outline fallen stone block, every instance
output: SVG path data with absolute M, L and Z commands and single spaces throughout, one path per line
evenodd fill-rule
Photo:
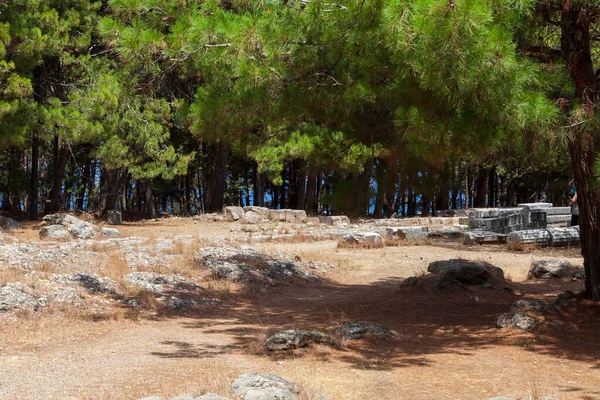
M 346 243 L 359 245 L 363 244 L 367 244 L 376 247 L 385 245 L 383 239 L 378 233 L 372 232 L 354 232 L 356 233 L 351 233 L 344 235 L 343 239 Z
M 237 221 L 243 218 L 244 214 L 244 211 L 242 207 L 236 206 L 228 206 L 223 209 L 223 211 L 225 216 L 227 220 L 232 221 Z
M 427 226 L 417 226 L 415 227 L 391 227 L 386 229 L 387 235 L 394 239 L 403 239 L 415 241 L 421 241 L 427 239 L 429 230 Z
M 349 224 L 350 222 L 349 218 L 346 216 L 322 216 L 320 217 L 319 218 L 320 222 L 324 224 L 330 225 Z

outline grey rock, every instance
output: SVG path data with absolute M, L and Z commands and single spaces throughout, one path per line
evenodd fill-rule
M 72 224 L 78 224 L 84 222 L 80 219 L 74 216 L 67 214 L 49 214 L 45 216 L 44 215 L 43 220 L 49 225 L 59 225 L 68 226 Z
M 282 210 L 285 212 L 285 221 L 288 222 L 294 222 L 301 223 L 306 221 L 307 217 L 306 211 L 304 210 L 284 209 L 286 210 Z
M 230 391 L 236 396 L 244 400 L 295 400 L 299 399 L 299 390 L 296 384 L 272 373 L 247 373 L 236 378 L 230 387 Z
M 21 224 L 15 220 L 9 217 L 0 216 L 0 231 L 4 230 L 5 231 L 9 231 L 13 229 L 17 229 L 22 228 Z
M 320 332 L 296 330 L 283 330 L 271 336 L 266 340 L 265 345 L 266 348 L 271 351 L 278 351 L 295 349 L 309 346 L 315 343 L 331 343 L 331 339 L 326 335 Z
M 45 296 L 40 296 L 36 295 L 34 290 L 19 282 L 9 283 L 2 287 L 0 287 L 0 311 L 9 311 L 17 309 L 33 309 L 35 310 L 48 305 L 48 302 Z
M 229 207 L 225 207 L 223 211 L 227 220 L 232 221 L 237 221 L 243 218 L 244 216 L 244 212 L 243 208 L 236 206 L 227 206 Z
M 506 314 L 499 317 L 495 325 L 499 328 L 515 328 L 523 330 L 530 330 L 535 328 L 539 324 L 538 320 L 532 317 L 522 313 L 516 313 L 512 314 Z
M 244 212 L 248 212 L 251 211 L 255 213 L 261 215 L 259 216 L 265 217 L 268 215 L 269 209 L 265 207 L 253 206 L 247 206 L 243 208 Z
M 561 293 L 557 296 L 557 297 L 553 302 L 552 304 L 560 308 L 573 308 L 577 306 L 577 300 L 575 294 L 571 291 L 565 291 Z
M 528 278 L 539 279 L 548 279 L 564 277 L 572 266 L 568 260 L 556 259 L 538 259 L 533 262 L 529 270 L 528 274 Z
M 415 241 L 421 241 L 427 239 L 429 230 L 427 226 L 416 226 L 414 227 L 390 227 L 386 229 L 388 235 L 395 239 L 403 239 Z
M 171 287 L 172 287 L 185 280 L 182 276 L 174 274 L 169 275 L 165 275 L 152 272 L 135 272 L 125 276 L 126 280 L 133 285 L 141 289 L 156 293 L 159 293 Z
M 446 277 L 437 276 L 432 279 L 432 285 L 433 289 L 439 290 L 456 289 L 460 289 L 464 288 L 463 284 L 459 281 L 455 279 L 446 276 Z
M 320 223 L 328 225 L 334 225 L 349 224 L 350 222 L 349 218 L 346 216 L 320 216 L 319 219 Z
M 73 224 L 68 225 L 67 230 L 73 237 L 81 239 L 90 239 L 94 238 L 96 234 L 96 230 L 95 226 L 89 223 L 81 221 L 81 222 Z
M 53 302 L 60 303 L 65 303 L 74 305 L 78 305 L 82 304 L 83 299 L 77 291 L 71 288 L 58 287 L 60 288 L 55 288 L 53 292 L 51 297 Z
M 267 216 L 269 220 L 277 222 L 277 221 L 282 222 L 286 221 L 286 214 L 285 210 L 269 210 Z
M 382 237 L 378 233 L 372 232 L 355 232 L 344 235 L 343 240 L 348 243 L 355 244 L 367 244 L 375 246 L 383 246 L 384 242 Z
M 199 250 L 196 258 L 199 263 L 213 271 L 217 278 L 241 281 L 248 281 L 256 279 L 261 279 L 271 283 L 276 280 L 284 280 L 293 277 L 298 277 L 310 279 L 310 275 L 306 271 L 302 264 L 293 262 L 285 259 L 277 258 L 258 252 L 250 248 L 238 249 L 230 247 L 207 247 Z
M 261 222 L 263 218 L 261 215 L 253 211 L 246 211 L 243 217 L 243 221 L 248 224 L 257 224 Z
M 394 335 L 385 324 L 365 321 L 358 321 L 356 322 L 346 322 L 336 329 L 336 334 L 346 340 L 357 340 L 362 338 L 369 334 L 381 337 L 388 337 Z
M 100 231 L 100 235 L 104 237 L 113 238 L 118 237 L 120 236 L 120 232 L 115 228 L 111 228 L 103 227 Z
M 51 225 L 42 228 L 39 233 L 39 237 L 46 239 L 60 241 L 68 240 L 70 237 L 69 232 L 66 231 L 62 225 Z
M 453 279 L 465 285 L 482 285 L 491 281 L 492 275 L 488 269 L 489 268 L 493 269 L 498 277 L 503 277 L 503 273 L 500 268 L 492 266 L 488 266 L 482 263 L 458 259 L 453 259 L 449 260 L 431 262 L 428 267 L 428 272 L 439 274 L 440 277 L 444 279 L 448 278 Z
M 196 301 L 189 299 L 191 300 L 180 299 L 177 297 L 173 296 L 169 298 L 168 307 L 175 310 L 181 310 L 189 308 L 194 306 L 197 304 Z
M 114 210 L 108 210 L 106 214 L 106 220 L 107 224 L 112 225 L 122 225 L 123 221 L 122 220 L 122 215 L 120 211 Z
M 148 397 L 140 398 L 137 400 L 166 400 L 162 397 L 156 396 L 150 396 Z

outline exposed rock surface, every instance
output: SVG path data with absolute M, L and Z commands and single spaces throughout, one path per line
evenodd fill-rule
M 197 261 L 202 265 L 212 270 L 217 277 L 227 279 L 240 281 L 261 280 L 265 280 L 270 283 L 279 280 L 283 280 L 293 277 L 298 277 L 310 279 L 314 279 L 314 276 L 308 274 L 301 264 L 273 257 L 248 248 L 242 249 L 238 249 L 230 247 L 206 247 L 199 250 L 197 254 Z
M 105 277 L 100 277 L 95 274 L 75 273 L 77 274 L 63 275 L 58 275 L 53 278 L 57 283 L 66 284 L 76 284 L 93 293 L 115 293 L 117 290 L 115 282 L 109 278 Z
M 160 293 L 165 290 L 176 287 L 182 284 L 185 284 L 185 279 L 183 276 L 175 274 L 167 275 L 151 272 L 134 272 L 124 277 L 125 279 L 133 285 L 141 289 L 156 293 Z
M 245 400 L 295 400 L 299 399 L 299 390 L 296 384 L 272 373 L 246 373 L 236 378 L 230 387 L 230 391 L 236 396 Z
M 265 345 L 266 348 L 271 351 L 278 351 L 295 349 L 309 346 L 315 343 L 331 343 L 331 338 L 320 332 L 296 330 L 283 330 L 271 336 L 266 340 Z
M 362 338 L 369 334 L 381 337 L 388 337 L 394 335 L 385 324 L 365 321 L 358 321 L 356 322 L 345 322 L 336 330 L 336 334 L 346 340 L 357 340 Z
M 9 283 L 2 287 L 0 287 L 0 311 L 9 311 L 17 309 L 36 309 L 47 306 L 48 302 L 46 297 L 37 295 L 33 289 L 19 282 L 14 283 Z

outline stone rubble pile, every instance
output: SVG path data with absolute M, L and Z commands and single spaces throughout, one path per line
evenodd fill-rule
M 44 216 L 43 220 L 49 225 L 40 231 L 40 237 L 55 240 L 65 240 L 69 238 L 69 235 L 74 238 L 83 239 L 91 239 L 95 237 L 96 233 L 96 227 L 91 223 L 83 221 L 76 217 L 68 214 L 51 214 Z

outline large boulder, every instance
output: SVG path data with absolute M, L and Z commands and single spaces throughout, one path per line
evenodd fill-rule
M 223 209 L 223 211 L 227 220 L 232 221 L 238 221 L 244 218 L 244 211 L 242 207 L 236 206 L 228 206 Z
M 344 235 L 343 239 L 345 243 L 352 245 L 367 245 L 373 247 L 382 247 L 384 244 L 383 238 L 378 233 L 374 232 L 355 232 Z
M 247 373 L 236 378 L 230 387 L 230 391 L 236 396 L 244 400 L 299 400 L 299 389 L 296 384 L 272 373 Z
M 49 225 L 58 225 L 69 226 L 67 225 L 82 223 L 83 221 L 76 217 L 69 214 L 49 214 L 45 216 L 44 215 L 43 220 Z
M 331 339 L 326 335 L 320 332 L 296 330 L 283 330 L 271 336 L 266 340 L 265 345 L 266 348 L 271 351 L 278 351 L 295 349 L 309 346 L 315 343 L 330 343 Z
M 538 259 L 532 263 L 528 274 L 528 278 L 533 279 L 548 279 L 564 277 L 568 272 L 571 267 L 571 263 L 567 260 L 557 259 Z
M 81 239 L 90 239 L 94 238 L 96 234 L 96 230 L 95 226 L 86 222 L 82 221 L 78 223 L 68 225 L 67 230 L 73 237 Z
M 70 236 L 69 232 L 61 225 L 51 225 L 44 227 L 40 230 L 39 234 L 40 238 L 60 241 L 65 240 L 69 240 Z
M 450 259 L 452 260 L 436 261 L 429 264 L 428 268 L 428 272 L 438 274 L 441 279 L 451 279 L 459 282 L 465 285 L 482 285 L 490 283 L 492 279 L 492 272 L 496 279 L 503 279 L 503 272 L 500 268 L 487 264 L 459 259 Z
M 412 226 L 410 227 L 389 227 L 386 229 L 388 236 L 394 239 L 404 239 L 412 241 L 420 241 L 424 240 L 428 238 L 429 231 L 428 227 L 424 226 Z

